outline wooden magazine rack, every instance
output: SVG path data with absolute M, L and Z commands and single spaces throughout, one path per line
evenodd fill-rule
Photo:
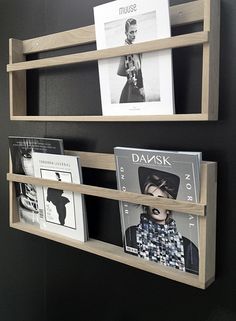
M 51 50 L 70 47 L 95 42 L 95 30 L 93 25 L 81 28 L 66 31 L 36 38 L 25 40 L 10 39 L 9 63 L 7 67 L 10 77 L 10 116 L 11 120 L 36 121 L 181 121 L 217 120 L 218 116 L 218 96 L 219 74 L 219 30 L 220 0 L 199 0 L 170 7 L 171 25 L 176 26 L 186 24 L 191 24 L 197 22 L 203 22 L 203 29 L 202 31 L 136 44 L 108 49 L 91 51 L 30 61 L 26 61 L 26 54 L 38 53 Z M 202 75 L 202 86 L 201 109 L 201 113 L 191 114 L 157 115 L 117 116 L 81 116 L 77 115 L 73 116 L 31 116 L 27 115 L 26 97 L 26 70 L 35 69 L 66 65 L 120 56 L 129 54 L 153 51 L 165 49 L 199 45 L 203 44 Z
M 117 190 L 94 186 L 66 183 L 15 174 L 11 172 L 7 174 L 7 178 L 10 182 L 10 226 L 17 229 L 49 239 L 119 262 L 174 280 L 193 286 L 204 289 L 214 281 L 215 271 L 215 252 L 216 218 L 216 163 L 212 162 L 202 162 L 201 171 L 201 194 L 199 203 L 194 203 L 169 199 L 162 199 L 147 195 L 128 192 L 124 192 Z M 27 224 L 20 223 L 16 207 L 15 191 L 13 182 L 19 182 L 82 193 L 82 194 L 145 205 L 162 207 L 167 209 L 199 216 L 199 275 L 194 275 L 190 273 L 163 266 L 154 262 L 148 261 L 125 253 L 122 247 L 117 246 L 97 240 L 91 239 L 84 243 L 65 237 L 45 231 Z M 79 152 L 67 152 L 67 154 L 74 155 L 79 155 L 82 168 L 84 167 L 107 170 L 115 170 L 115 162 L 114 155 L 110 154 L 106 154 Z
M 193 121 L 216 120 L 218 116 L 219 55 L 219 28 L 220 0 L 197 0 L 188 3 L 172 6 L 170 10 L 172 26 L 203 22 L 203 31 L 190 33 L 163 39 L 109 49 L 99 50 L 35 60 L 26 61 L 26 54 L 35 53 L 96 42 L 94 26 L 89 26 L 27 40 L 10 39 L 10 60 L 7 68 L 10 80 L 10 120 L 31 121 Z M 204 289 L 214 281 L 215 273 L 216 200 L 216 162 L 202 162 L 201 175 L 201 195 L 199 204 L 169 199 L 161 199 L 150 196 L 82 184 L 72 184 L 48 180 L 27 176 L 14 174 L 10 163 L 10 173 L 6 176 L 10 183 L 10 226 L 17 229 L 65 244 L 116 261 L 174 280 L 193 286 Z M 195 45 L 203 45 L 201 112 L 196 114 L 188 114 L 132 116 L 45 116 L 33 116 L 27 115 L 26 97 L 26 71 L 32 69 L 45 68 L 97 60 L 135 53 L 146 52 Z M 124 248 L 92 239 L 84 243 L 39 229 L 29 225 L 20 223 L 16 207 L 16 197 L 13 182 L 20 182 L 77 192 L 88 195 L 145 205 L 162 207 L 167 209 L 199 216 L 199 275 L 183 272 L 124 253 Z M 68 152 L 71 154 L 80 156 L 82 167 L 110 170 L 115 170 L 114 155 L 80 152 Z

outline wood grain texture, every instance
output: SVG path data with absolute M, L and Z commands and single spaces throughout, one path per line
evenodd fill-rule
M 97 240 L 91 239 L 84 243 L 52 233 L 38 229 L 32 226 L 26 225 L 18 222 L 11 224 L 11 227 L 19 230 L 55 241 L 84 251 L 104 257 L 142 270 L 164 277 L 186 284 L 192 286 L 204 289 L 205 285 L 200 282 L 198 276 L 194 275 L 190 273 L 179 271 L 175 269 L 163 266 L 154 262 L 144 260 L 124 252 L 122 247 L 117 246 Z
M 204 179 L 208 180 L 207 187 L 204 197 L 203 201 L 207 202 L 206 212 L 206 216 L 204 219 L 200 218 L 200 254 L 201 258 L 200 265 L 200 271 L 199 278 L 202 283 L 209 284 L 214 281 L 215 275 L 216 236 L 216 205 L 217 183 L 217 165 L 218 164 L 214 163 L 209 166 L 203 170 Z
M 10 72 L 24 70 L 38 69 L 59 66 L 68 65 L 72 64 L 105 59 L 117 57 L 132 54 L 149 52 L 166 49 L 182 47 L 189 46 L 206 43 L 208 40 L 208 32 L 202 32 L 196 32 L 172 37 L 149 41 L 141 43 L 133 44 L 129 46 L 125 45 L 113 48 L 89 51 L 85 52 L 55 57 L 16 63 L 7 65 L 7 71 Z
M 204 121 L 209 120 L 208 114 L 202 113 L 197 114 L 184 114 L 162 115 L 144 115 L 122 116 L 65 116 L 12 116 L 10 120 L 19 121 L 42 121 L 59 122 L 61 121 L 66 122 L 70 121 L 71 122 L 75 121 L 84 122 L 130 122 L 128 121 L 137 122 L 163 121 Z
M 219 61 L 220 39 L 220 0 L 204 0 L 204 31 L 209 31 L 209 42 L 203 45 L 203 59 L 202 82 L 202 113 L 208 113 L 209 119 L 214 120 L 218 119 L 219 90 Z
M 96 41 L 95 30 L 95 26 L 93 25 L 74 29 L 49 35 L 38 37 L 31 39 L 23 40 L 23 53 L 27 54 L 46 51 L 49 50 L 59 49 L 94 42 Z M 170 20 L 172 26 L 180 25 L 197 22 L 203 20 L 203 0 L 193 1 L 191 2 L 173 6 L 170 7 Z
M 10 114 L 10 118 L 14 115 L 26 115 L 26 71 L 20 71 L 19 72 L 9 73 L 9 94 Z M 24 61 L 25 57 L 22 51 L 23 50 L 22 45 L 23 47 L 22 41 L 14 39 L 9 39 L 9 63 L 12 64 Z
M 185 202 L 168 199 L 161 199 L 146 195 L 119 191 L 105 188 L 80 184 L 73 184 L 48 180 L 22 175 L 13 174 L 10 159 L 10 173 L 6 176 L 10 183 L 10 223 L 11 227 L 46 238 L 113 260 L 180 282 L 199 288 L 204 289 L 214 281 L 215 269 L 215 254 L 216 202 L 216 163 L 212 162 L 202 162 L 201 171 L 201 186 L 200 203 Z M 16 210 L 16 203 L 13 182 L 21 182 L 78 192 L 88 195 L 117 200 L 121 200 L 149 206 L 156 206 L 190 214 L 196 214 L 200 216 L 200 238 L 199 242 L 200 264 L 200 271 L 199 276 L 194 275 L 159 265 L 157 263 L 146 261 L 125 253 L 122 248 L 106 243 L 95 240 L 90 240 L 84 243 L 39 229 L 29 225 L 20 223 Z M 68 155 L 79 155 L 82 167 L 110 170 L 115 170 L 115 159 L 113 154 L 72 151 L 64 151 Z
M 158 207 L 166 209 L 178 211 L 178 212 L 191 214 L 203 216 L 205 215 L 205 204 L 188 202 L 180 201 L 172 199 L 167 199 L 155 197 L 147 195 L 121 191 L 117 190 L 94 186 L 82 184 L 76 184 L 61 182 L 45 179 L 22 175 L 16 174 L 8 173 L 7 178 L 10 181 L 32 184 L 38 186 L 50 187 L 55 189 L 64 190 L 81 193 L 81 194 L 99 197 L 120 201 L 130 202 L 130 203 L 146 205 L 147 206 Z
M 23 40 L 23 53 L 26 54 L 36 53 L 51 50 L 64 48 L 95 42 L 95 25 L 88 26 L 69 30 L 68 31 L 60 32 L 44 36 L 34 38 L 25 40 Z

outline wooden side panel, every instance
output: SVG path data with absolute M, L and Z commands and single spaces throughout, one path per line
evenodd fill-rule
M 200 258 L 201 256 L 200 265 L 200 273 L 199 275 L 200 281 L 206 285 L 206 287 L 211 284 L 214 280 L 215 276 L 215 261 L 216 239 L 216 204 L 217 182 L 217 163 L 212 163 L 202 170 L 202 179 L 206 181 L 206 189 L 203 193 L 202 197 L 202 201 L 207 203 L 206 212 L 206 217 L 200 219 Z
M 10 118 L 12 119 L 13 116 L 22 115 L 26 115 L 26 71 L 19 71 L 12 73 L 14 72 L 9 73 L 9 85 L 10 107 Z M 22 51 L 23 49 L 22 45 L 22 41 L 14 39 L 9 39 L 9 63 L 12 64 L 24 61 L 25 59 Z
M 202 83 L 202 113 L 208 113 L 210 120 L 214 120 L 218 119 L 218 107 L 219 93 L 218 95 L 219 87 L 219 56 L 220 24 L 220 0 L 204 0 L 204 31 L 209 31 L 209 42 L 203 45 L 203 60 Z

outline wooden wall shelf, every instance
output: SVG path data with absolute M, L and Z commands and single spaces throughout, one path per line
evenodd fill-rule
M 201 171 L 201 194 L 199 203 L 193 203 L 180 201 L 169 199 L 162 199 L 147 195 L 125 192 L 111 189 L 80 184 L 74 184 L 59 182 L 26 176 L 12 173 L 12 167 L 10 163 L 10 172 L 7 176 L 10 187 L 10 226 L 17 229 L 49 239 L 113 260 L 177 281 L 196 287 L 204 289 L 214 281 L 215 271 L 215 257 L 216 213 L 216 162 L 202 162 Z M 200 259 L 199 266 L 199 275 L 195 275 L 186 272 L 182 272 L 172 268 L 166 268 L 159 264 L 141 259 L 132 255 L 124 253 L 123 248 L 107 243 L 91 239 L 84 243 L 39 229 L 26 224 L 20 223 L 16 207 L 15 191 L 13 182 L 23 182 L 43 186 L 48 186 L 54 188 L 79 192 L 86 195 L 90 195 L 117 200 L 121 200 L 139 204 L 157 206 L 169 209 L 174 209 L 179 212 L 187 213 L 191 213 L 199 216 L 199 255 Z M 83 167 L 107 170 L 115 170 L 115 160 L 113 154 L 86 153 L 86 152 L 67 151 L 67 154 L 80 156 L 81 166 Z
M 202 21 L 204 26 L 202 31 L 136 44 L 108 49 L 85 52 L 36 60 L 26 61 L 26 54 L 35 53 L 80 45 L 95 42 L 95 33 L 94 26 L 90 26 L 21 41 L 16 39 L 10 39 L 9 46 L 9 63 L 6 70 L 9 72 L 10 84 L 10 116 L 11 120 L 33 121 L 193 121 L 216 120 L 218 117 L 218 96 L 219 74 L 219 30 L 220 0 L 198 0 L 170 7 L 171 25 L 176 26 L 186 24 L 190 24 Z M 202 93 L 201 112 L 196 114 L 155 115 L 143 116 L 101 116 L 97 115 L 89 116 L 81 116 L 77 115 L 73 116 L 31 116 L 27 115 L 26 97 L 26 71 L 30 69 L 35 69 L 52 67 L 72 64 L 120 56 L 133 53 L 148 52 L 170 48 L 174 48 L 197 45 L 203 45 L 202 82 Z

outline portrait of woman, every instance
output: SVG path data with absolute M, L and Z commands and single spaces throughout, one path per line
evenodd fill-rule
M 126 246 L 136 249 L 138 256 L 148 260 L 157 262 L 163 265 L 172 267 L 184 271 L 196 274 L 198 274 L 199 268 L 199 262 L 198 249 L 194 243 L 180 233 L 178 231 L 176 223 L 172 216 L 171 211 L 163 208 L 143 206 L 140 216 L 139 224 L 128 228 L 125 233 L 125 242 Z M 177 199 L 177 197 L 180 181 L 179 176 L 167 172 L 145 167 L 139 167 L 138 172 L 140 188 L 142 194 L 151 195 L 157 197 Z
M 133 54 L 129 55 L 120 57 L 120 62 L 118 68 L 117 74 L 120 76 L 126 77 L 127 79 L 126 83 L 122 91 L 120 98 L 120 103 L 141 102 L 145 101 L 144 89 L 143 84 L 143 79 L 141 67 L 141 54 Z M 136 19 L 130 18 L 125 22 L 125 33 L 126 37 L 125 42 L 126 45 L 131 45 L 135 41 L 137 32 L 137 23 Z

